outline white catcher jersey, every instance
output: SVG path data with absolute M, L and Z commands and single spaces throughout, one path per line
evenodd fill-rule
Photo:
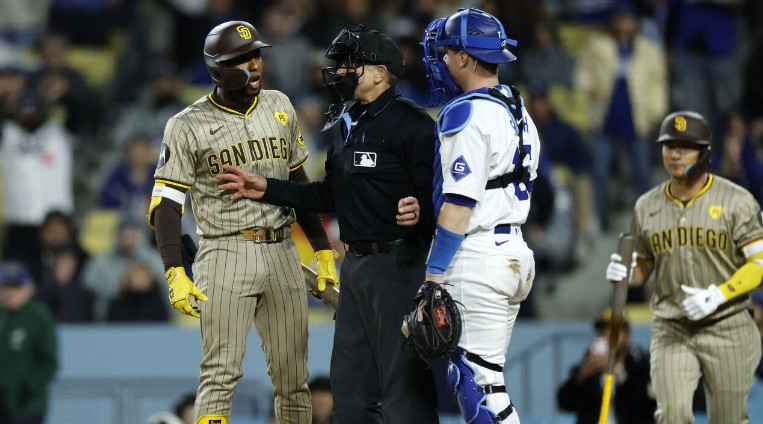
M 434 201 L 437 214 L 442 206 L 444 195 L 458 195 L 470 198 L 477 202 L 467 227 L 467 234 L 477 231 L 489 230 L 500 224 L 522 224 L 526 221 L 530 206 L 530 194 L 539 163 L 540 143 L 536 127 L 524 108 L 523 143 L 527 154 L 524 165 L 530 171 L 530 182 L 526 185 L 522 183 L 512 183 L 504 189 L 485 190 L 487 181 L 513 171 L 519 160 L 519 137 L 515 129 L 515 125 L 507 109 L 499 102 L 487 99 L 471 99 L 471 112 L 461 130 L 449 130 L 438 125 L 439 149 L 435 161 L 441 175 L 435 177 Z M 503 95 L 510 95 L 509 88 L 502 86 Z

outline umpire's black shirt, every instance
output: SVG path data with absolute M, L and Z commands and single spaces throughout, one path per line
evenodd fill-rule
M 269 178 L 263 201 L 318 212 L 336 212 L 342 241 L 349 244 L 361 241 L 389 241 L 414 237 L 426 240 L 431 237 L 434 226 L 432 199 L 432 189 L 435 133 L 433 120 L 423 109 L 390 88 L 369 104 L 355 103 L 332 129 L 333 137 L 325 164 L 326 176 L 322 182 L 298 183 Z M 416 227 L 403 227 L 395 223 L 399 200 L 407 196 L 417 197 L 421 208 L 420 219 Z

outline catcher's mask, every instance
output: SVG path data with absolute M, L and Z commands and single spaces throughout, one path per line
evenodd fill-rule
M 335 62 L 335 66 L 326 67 L 322 68 L 323 82 L 330 96 L 331 104 L 327 113 L 327 123 L 325 129 L 334 124 L 344 110 L 344 103 L 352 100 L 358 82 L 358 78 L 363 75 L 365 64 L 382 64 L 386 66 L 389 72 L 398 77 L 403 76 L 404 69 L 403 54 L 398 45 L 387 35 L 374 30 L 369 30 L 363 24 L 354 29 L 343 29 L 327 49 L 325 56 Z
M 210 76 L 220 89 L 228 91 L 243 89 L 249 82 L 250 76 L 248 70 L 237 68 L 235 66 L 261 56 L 261 48 L 272 47 L 263 42 L 257 30 L 249 23 L 242 21 L 229 21 L 213 28 L 206 37 L 204 47 L 204 59 Z
M 509 51 L 507 45 L 517 46 L 517 41 L 506 37 L 506 33 L 500 21 L 491 15 L 477 8 L 462 8 L 448 18 L 436 19 L 429 24 L 425 31 L 422 43 L 424 50 L 424 59 L 431 96 L 429 106 L 437 106 L 445 103 L 462 92 L 452 79 L 443 58 L 447 47 L 464 52 L 484 62 L 496 64 L 510 62 L 517 59 L 515 55 Z
M 658 138 L 657 143 L 663 143 L 669 141 L 683 141 L 696 145 L 700 150 L 700 154 L 696 163 L 688 167 L 686 171 L 686 177 L 693 180 L 701 176 L 709 169 L 711 161 L 710 155 L 712 134 L 709 125 L 705 119 L 701 114 L 691 111 L 679 111 L 670 114 L 662 121 Z

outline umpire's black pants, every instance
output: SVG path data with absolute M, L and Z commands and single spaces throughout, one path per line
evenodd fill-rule
M 341 293 L 337 313 L 330 376 L 334 401 L 333 420 L 335 424 L 378 423 L 399 424 L 419 424 L 438 423 L 435 386 L 431 371 L 406 343 L 401 333 L 402 316 L 414 308 L 413 298 L 424 278 L 426 251 L 420 247 L 403 244 L 392 248 L 390 252 L 357 256 L 349 251 L 345 257 L 340 270 Z

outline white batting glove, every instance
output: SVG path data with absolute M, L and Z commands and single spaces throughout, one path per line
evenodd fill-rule
M 627 267 L 622 263 L 622 258 L 617 252 L 610 255 L 610 262 L 606 270 L 606 279 L 611 283 L 618 283 L 630 276 L 627 273 Z M 636 267 L 637 261 L 637 253 L 633 251 L 631 265 L 631 272 Z
M 701 288 L 695 288 L 684 285 L 681 285 L 681 289 L 690 296 L 682 301 L 681 305 L 685 314 L 689 319 L 694 321 L 699 320 L 707 316 L 713 312 L 722 304 L 726 302 L 726 298 L 722 292 L 716 285 L 712 284 L 705 289 Z

